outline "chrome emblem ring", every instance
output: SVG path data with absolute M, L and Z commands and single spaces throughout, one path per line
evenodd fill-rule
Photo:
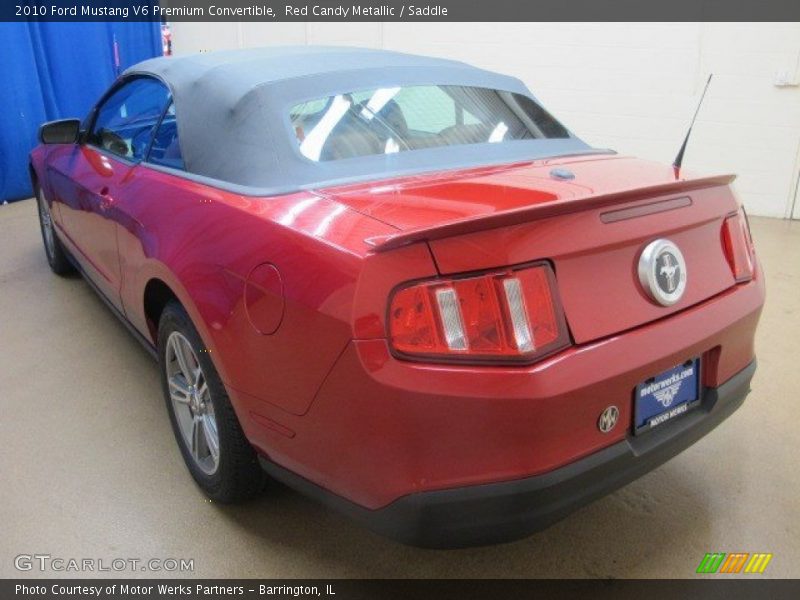
M 604 409 L 598 420 L 598 428 L 603 433 L 608 433 L 614 428 L 619 418 L 619 410 L 616 406 L 612 405 Z
M 640 283 L 643 289 L 652 300 L 664 306 L 669 306 L 678 302 L 683 295 L 686 288 L 687 278 L 686 264 L 682 253 L 674 243 L 666 239 L 657 239 L 646 246 L 640 256 L 638 266 L 638 275 Z

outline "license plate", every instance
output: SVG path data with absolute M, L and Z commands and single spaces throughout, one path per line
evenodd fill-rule
M 640 433 L 661 425 L 687 412 L 699 403 L 700 395 L 699 359 L 691 359 L 658 375 L 647 380 L 636 387 L 635 394 L 635 432 Z

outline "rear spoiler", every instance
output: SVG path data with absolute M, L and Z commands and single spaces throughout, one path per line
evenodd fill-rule
M 364 241 L 373 247 L 372 252 L 381 252 L 394 249 L 421 241 L 431 241 L 474 232 L 509 226 L 578 211 L 599 208 L 620 203 L 682 193 L 705 188 L 728 185 L 735 179 L 737 175 L 723 175 L 675 181 L 651 186 L 640 187 L 603 194 L 578 197 L 565 200 L 546 203 L 452 221 L 430 227 L 409 230 L 398 233 L 369 238 Z

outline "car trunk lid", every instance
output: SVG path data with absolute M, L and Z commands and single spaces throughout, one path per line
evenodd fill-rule
M 364 186 L 336 191 L 337 200 L 399 229 L 398 233 L 370 240 L 378 252 L 422 241 L 428 242 L 440 274 L 445 275 L 502 267 L 545 259 L 551 261 L 555 269 L 559 292 L 574 340 L 583 343 L 609 336 L 666 316 L 718 294 L 735 283 L 723 251 L 720 234 L 724 217 L 737 207 L 729 186 L 732 176 L 701 178 L 674 175 L 672 168 L 634 159 L 593 157 L 543 161 L 507 167 L 444 174 L 424 180 L 417 178 L 376 186 Z M 642 250 L 651 241 L 665 237 L 677 245 L 686 260 L 687 284 L 682 298 L 672 306 L 661 306 L 648 297 L 638 279 L 637 266 Z

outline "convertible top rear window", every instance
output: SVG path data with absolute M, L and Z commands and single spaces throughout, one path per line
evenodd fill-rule
M 125 71 L 125 77 L 150 76 L 166 82 L 172 95 L 177 116 L 176 131 L 166 131 L 153 147 L 166 150 L 169 136 L 178 136 L 185 177 L 241 194 L 263 196 L 449 170 L 505 164 L 566 155 L 608 153 L 588 145 L 550 116 L 520 80 L 457 62 L 373 49 L 299 46 L 286 48 L 272 47 L 150 59 Z
M 330 96 L 297 104 L 291 109 L 290 118 L 300 152 L 308 159 L 316 162 L 411 151 L 429 148 L 487 143 L 505 143 L 517 140 L 570 137 L 567 129 L 528 96 L 489 88 L 447 85 L 427 85 L 425 86 L 387 87 Z

